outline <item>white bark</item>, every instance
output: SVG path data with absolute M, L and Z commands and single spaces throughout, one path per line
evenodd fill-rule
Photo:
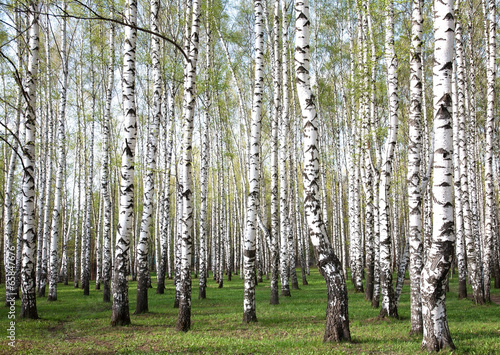
M 421 58 L 422 46 L 423 17 L 422 14 L 422 0 L 413 0 L 412 5 L 412 36 L 410 60 L 410 115 L 408 123 L 409 129 L 408 156 L 408 171 L 407 175 L 408 187 L 409 229 L 409 243 L 410 263 L 409 268 L 410 272 L 411 306 L 411 325 L 410 334 L 422 334 L 422 320 L 420 290 L 420 282 L 422 266 L 423 247 L 422 240 L 422 205 L 421 182 L 420 169 L 421 171 L 421 157 L 422 135 L 421 131 L 422 113 L 422 62 Z
M 491 275 L 492 267 L 495 259 L 494 256 L 494 205 L 495 201 L 494 190 L 493 162 L 494 146 L 495 105 L 495 93 L 496 65 L 495 61 L 496 57 L 496 5 L 495 0 L 488 0 L 488 19 L 487 23 L 489 28 L 487 29 L 489 49 L 487 67 L 487 110 L 486 125 L 485 188 L 485 225 L 484 248 L 484 294 L 486 303 L 490 301 Z
M 309 33 L 310 21 L 308 0 L 299 0 L 295 2 L 296 18 L 295 61 L 295 68 L 298 97 L 302 113 L 304 134 L 303 139 L 303 151 L 304 157 L 303 162 L 304 209 L 309 231 L 310 240 L 315 248 L 319 269 L 327 284 L 328 301 L 327 306 L 327 318 L 324 341 L 333 341 L 350 340 L 350 335 L 347 302 L 347 290 L 340 262 L 331 249 L 325 226 L 322 220 L 318 188 L 319 172 L 318 127 L 315 98 L 311 90 L 309 69 L 310 65 L 309 50 Z
M 113 24 L 110 24 L 109 43 L 108 79 L 106 93 L 106 100 L 103 123 L 102 127 L 103 131 L 103 157 L 102 164 L 101 191 L 104 201 L 103 232 L 103 261 L 102 270 L 103 292 L 103 302 L 110 302 L 111 290 L 111 226 L 112 223 L 111 214 L 112 206 L 110 192 L 110 150 L 111 128 L 111 105 L 113 93 L 114 81 L 114 65 L 115 58 L 114 53 L 115 29 Z
M 35 196 L 34 182 L 35 154 L 36 120 L 36 93 L 38 69 L 39 49 L 39 4 L 36 2 L 31 2 L 28 9 L 28 44 L 29 48 L 28 63 L 24 88 L 27 100 L 27 105 L 24 116 L 25 120 L 24 124 L 25 130 L 23 160 L 24 172 L 22 185 L 23 197 L 23 227 L 21 281 L 22 296 L 20 318 L 38 319 L 36 303 L 34 265 L 34 256 L 36 236 L 35 229 L 35 208 L 34 204 Z
M 397 59 L 394 48 L 394 5 L 393 0 L 389 0 L 386 18 L 386 38 L 385 56 L 387 71 L 387 80 L 389 104 L 389 135 L 385 144 L 384 156 L 381 168 L 379 197 L 380 239 L 380 283 L 382 298 L 380 316 L 398 317 L 397 308 L 395 307 L 393 286 L 392 279 L 391 256 L 391 235 L 389 217 L 389 192 L 395 146 L 398 124 L 398 108 L 399 104 L 398 91 L 397 64 Z
M 53 301 L 57 300 L 57 287 L 59 259 L 59 231 L 61 208 L 61 203 L 63 191 L 64 173 L 64 167 L 66 163 L 66 158 L 65 153 L 66 145 L 65 138 L 66 102 L 68 79 L 68 66 L 66 25 L 66 19 L 63 22 L 63 29 L 61 51 L 61 56 L 63 71 L 63 79 L 60 93 L 61 97 L 58 124 L 58 142 L 56 182 L 54 201 L 54 206 L 52 214 L 51 240 L 50 247 L 50 267 L 48 300 Z
M 432 197 L 434 202 L 432 211 L 433 223 L 432 243 L 422 273 L 421 295 L 422 299 L 423 335 L 422 348 L 428 351 L 438 351 L 447 347 L 454 349 L 447 322 L 445 302 L 446 295 L 445 286 L 447 275 L 450 269 L 455 238 L 452 192 L 452 116 L 452 103 L 450 79 L 452 70 L 453 50 L 455 23 L 453 13 L 453 0 L 448 0 L 444 2 L 435 2 L 434 7 L 434 36 L 435 40 L 433 76 L 434 106 L 434 155 Z
M 260 162 L 262 105 L 264 65 L 263 64 L 264 37 L 263 20 L 263 4 L 261 0 L 254 0 L 254 10 L 255 20 L 254 29 L 255 41 L 254 45 L 255 59 L 254 85 L 251 122 L 249 165 L 249 170 L 248 174 L 249 186 L 247 201 L 246 224 L 243 261 L 244 265 L 244 306 L 243 323 L 257 322 L 255 303 L 255 260 L 256 254 L 255 247 L 256 239 L 257 221 L 256 217 L 259 208 L 260 186 Z
M 135 70 L 136 28 L 126 26 L 125 33 L 124 56 L 123 61 L 122 96 L 124 129 L 121 156 L 122 155 L 119 211 L 119 219 L 117 229 L 114 260 L 113 293 L 113 304 L 112 325 L 126 325 L 130 324 L 128 293 L 128 282 L 127 278 L 130 260 L 129 254 L 130 248 L 130 241 L 133 228 L 134 209 L 134 160 L 137 130 L 135 95 Z M 126 22 L 135 27 L 137 16 L 137 0 L 127 0 L 125 12 Z
M 191 278 L 190 273 L 193 233 L 193 205 L 192 162 L 192 147 L 193 121 L 196 99 L 195 92 L 196 72 L 196 68 L 198 56 L 199 38 L 200 6 L 200 0 L 192 0 L 192 18 L 188 17 L 188 22 L 191 27 L 189 35 L 187 39 L 189 46 L 188 58 L 185 64 L 184 77 L 183 115 L 182 120 L 183 124 L 182 139 L 181 182 L 182 200 L 181 237 L 181 267 L 180 280 L 181 286 L 180 291 L 178 320 L 176 326 L 177 330 L 186 331 L 190 329 L 191 306 Z

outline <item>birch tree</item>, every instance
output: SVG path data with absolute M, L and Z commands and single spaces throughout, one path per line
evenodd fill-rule
M 247 200 L 246 223 L 243 254 L 244 282 L 243 323 L 257 322 L 255 300 L 255 270 L 256 248 L 257 216 L 259 209 L 260 185 L 260 168 L 261 160 L 260 156 L 261 138 L 262 105 L 264 65 L 263 61 L 264 35 L 263 4 L 261 0 L 254 0 L 254 14 L 255 18 L 254 29 L 255 40 L 254 45 L 255 64 L 253 97 L 251 119 L 251 130 L 250 132 L 248 174 L 249 186 Z
M 208 271 L 206 267 L 207 263 L 207 257 L 208 253 L 206 249 L 208 234 L 208 201 L 209 157 L 209 135 L 210 119 L 211 97 L 210 93 L 211 89 L 212 51 L 212 34 L 210 18 L 210 6 L 207 6 L 206 19 L 206 52 L 205 56 L 206 70 L 205 78 L 207 87 L 205 93 L 205 105 L 203 115 L 203 119 L 201 131 L 201 148 L 200 184 L 200 210 L 199 235 L 200 239 L 199 260 L 199 299 L 206 299 L 206 286 Z M 208 4 L 212 3 L 208 0 Z
M 487 110 L 486 125 L 485 188 L 485 225 L 484 248 L 484 296 L 486 302 L 490 302 L 491 272 L 494 261 L 494 240 L 495 236 L 494 231 L 494 205 L 495 201 L 494 192 L 493 162 L 495 113 L 495 98 L 496 60 L 496 5 L 495 0 L 488 0 L 488 17 L 487 42 L 488 46 L 487 71 Z
M 138 278 L 137 279 L 137 297 L 135 314 L 148 312 L 148 289 L 149 271 L 148 254 L 149 248 L 150 228 L 153 216 L 153 202 L 155 185 L 154 174 L 156 167 L 157 145 L 159 125 L 162 114 L 161 110 L 162 86 L 162 81 L 160 61 L 160 40 L 158 36 L 151 35 L 151 51 L 153 71 L 153 103 L 152 122 L 149 128 L 149 133 L 146 156 L 147 162 L 146 170 L 144 178 L 144 186 L 143 207 L 140 230 L 140 234 L 137 249 Z M 150 18 L 152 31 L 158 34 L 158 21 L 160 4 L 159 0 L 151 0 L 150 4 L 151 8 Z
M 445 287 L 446 278 L 451 266 L 455 238 L 452 193 L 452 125 L 451 118 L 452 102 L 450 81 L 452 66 L 455 23 L 453 12 L 453 0 L 448 0 L 443 2 L 435 2 L 434 7 L 434 36 L 436 44 L 434 50 L 433 83 L 434 123 L 434 152 L 432 197 L 434 201 L 432 215 L 433 220 L 432 243 L 422 273 L 422 282 L 421 286 L 422 304 L 423 332 L 422 349 L 429 351 L 438 351 L 445 348 L 455 349 L 449 330 L 446 313 L 445 300 L 446 296 Z
M 68 66 L 67 43 L 67 22 L 65 18 L 63 21 L 61 52 L 60 51 L 63 73 L 63 79 L 60 94 L 61 94 L 59 111 L 58 126 L 58 142 L 56 182 L 54 201 L 54 206 L 52 214 L 51 240 L 50 247 L 50 262 L 49 289 L 48 300 L 53 301 L 57 300 L 57 289 L 59 258 L 59 229 L 61 209 L 62 209 L 61 203 L 63 191 L 64 173 L 66 160 L 66 156 L 65 152 L 66 148 L 65 130 L 67 90 L 68 80 Z M 64 5 L 66 7 L 66 1 Z
M 389 316 L 398 318 L 397 308 L 394 301 L 394 292 L 392 280 L 391 255 L 391 235 L 389 217 L 389 198 L 390 178 L 391 178 L 398 123 L 398 112 L 399 100 L 398 96 L 397 59 L 394 48 L 394 5 L 393 0 L 388 0 L 387 7 L 385 40 L 386 44 L 385 53 L 385 58 L 387 70 L 387 84 L 389 103 L 389 135 L 385 144 L 384 157 L 382 164 L 380 178 L 381 178 L 379 194 L 380 242 L 380 284 L 382 299 L 381 309 L 379 316 L 382 317 Z
M 422 30 L 423 26 L 422 7 L 423 0 L 413 0 L 412 5 L 412 36 L 410 60 L 410 115 L 408 123 L 409 128 L 408 157 L 408 172 L 407 174 L 408 188 L 409 227 L 410 277 L 411 299 L 411 325 L 410 334 L 422 334 L 422 320 L 420 290 L 420 279 L 422 267 L 422 255 L 423 251 L 422 236 L 422 211 L 421 178 L 420 174 L 421 166 L 421 155 L 422 135 L 421 131 L 422 113 L 422 62 L 421 58 L 422 46 Z
M 180 222 L 181 224 L 180 267 L 180 291 L 178 320 L 175 328 L 180 331 L 189 331 L 191 323 L 191 277 L 190 273 L 193 233 L 193 194 L 192 171 L 192 148 L 193 120 L 196 100 L 195 91 L 196 75 L 199 41 L 200 5 L 201 0 L 192 0 L 192 17 L 188 17 L 191 28 L 190 33 L 186 33 L 188 44 L 188 57 L 185 64 L 184 77 L 183 116 L 181 175 L 182 215 Z
M 109 48 L 108 79 L 106 93 L 106 99 L 103 123 L 102 125 L 103 133 L 103 154 L 101 184 L 101 190 L 104 202 L 103 235 L 103 262 L 102 271 L 103 293 L 103 302 L 111 302 L 111 288 L 111 212 L 112 206 L 110 192 L 110 160 L 111 120 L 111 104 L 113 95 L 114 77 L 114 53 L 115 27 L 111 22 L 109 32 Z M 110 16 L 113 17 L 113 11 Z
M 121 155 L 122 159 L 121 166 L 121 176 L 119 210 L 119 218 L 117 230 L 114 260 L 113 293 L 113 309 L 111 322 L 113 326 L 130 324 L 128 289 L 128 282 L 130 241 L 133 228 L 134 209 L 134 160 L 137 135 L 135 92 L 135 66 L 136 34 L 137 0 L 126 0 L 125 11 L 126 22 L 131 26 L 125 26 L 125 35 L 122 86 L 122 97 L 124 128 Z
M 27 103 L 24 115 L 24 126 L 25 132 L 23 158 L 23 162 L 24 172 L 22 185 L 23 199 L 23 225 L 21 280 L 21 284 L 22 296 L 20 318 L 38 319 L 36 300 L 36 294 L 34 261 L 35 244 L 36 240 L 35 225 L 35 179 L 34 181 L 35 157 L 36 117 L 36 96 L 38 69 L 39 49 L 39 6 L 38 2 L 30 2 L 28 9 L 28 44 L 29 48 L 28 61 L 24 91 Z
M 315 98 L 311 90 L 309 69 L 310 65 L 309 42 L 309 33 L 310 21 L 308 0 L 300 1 L 295 1 L 296 21 L 295 58 L 295 68 L 298 97 L 302 113 L 304 134 L 303 138 L 304 168 L 303 176 L 304 198 L 304 209 L 309 231 L 309 235 L 317 256 L 318 267 L 327 284 L 328 304 L 327 302 L 326 327 L 323 341 L 337 341 L 345 340 L 350 341 L 347 290 L 340 262 L 332 250 L 322 218 L 319 195 L 318 182 L 320 178 L 319 173 L 318 127 Z
M 270 304 L 279 304 L 278 281 L 278 262 L 281 261 L 281 278 L 282 290 L 287 281 L 286 274 L 286 260 L 282 253 L 278 254 L 278 245 L 279 225 L 280 219 L 278 213 L 279 204 L 278 201 L 279 197 L 278 168 L 278 138 L 279 122 L 281 110 L 281 76 L 279 51 L 280 33 L 279 0 L 274 0 L 273 44 L 274 60 L 272 64 L 273 74 L 273 108 L 271 126 L 271 205 L 271 226 L 270 235 L 271 267 L 270 290 Z M 283 249 L 283 239 L 281 239 L 282 247 Z

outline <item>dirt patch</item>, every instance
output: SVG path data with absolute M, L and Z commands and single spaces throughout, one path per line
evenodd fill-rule
M 496 304 L 500 305 L 500 296 L 496 295 L 490 295 L 490 298 L 491 302 L 495 303 Z

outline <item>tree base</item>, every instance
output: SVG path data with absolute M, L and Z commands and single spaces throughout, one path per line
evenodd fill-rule
M 204 286 L 200 286 L 199 289 L 199 294 L 198 299 L 206 299 L 206 287 Z
M 176 330 L 186 332 L 190 330 L 190 325 L 191 325 L 190 321 L 191 311 L 190 307 L 187 306 L 189 305 L 184 305 L 181 307 L 179 307 L 178 319 L 176 325 Z
M 465 280 L 461 281 L 459 281 L 458 294 L 458 298 L 461 299 L 466 299 L 467 297 L 467 289 Z
M 271 291 L 270 300 L 270 304 L 273 305 L 278 305 L 279 303 L 279 299 L 278 290 L 276 289 L 272 289 Z
M 110 282 L 108 281 L 104 281 L 103 284 L 103 302 L 105 302 L 106 303 L 111 301 L 110 296 Z
M 249 312 L 244 312 L 243 319 L 243 323 L 247 324 L 250 323 L 257 322 L 257 319 L 255 311 L 247 311 Z
M 282 286 L 281 292 L 281 296 L 287 297 L 291 297 L 291 295 L 289 285 L 285 285 L 287 286 Z
M 45 297 L 46 290 L 46 286 L 44 284 L 43 286 L 39 288 L 38 293 L 38 297 Z
M 422 326 L 418 327 L 412 327 L 410 330 L 409 334 L 410 336 L 419 337 L 423 334 L 423 330 Z

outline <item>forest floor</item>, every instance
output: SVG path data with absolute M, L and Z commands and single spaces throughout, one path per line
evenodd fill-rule
M 95 291 L 92 282 L 90 296 L 83 296 L 83 290 L 58 284 L 58 301 L 49 303 L 46 298 L 37 298 L 39 320 L 29 320 L 15 319 L 15 349 L 9 346 L 6 331 L 10 326 L 9 309 L 0 305 L 0 328 L 3 334 L 0 340 L 0 354 L 111 354 L 115 353 L 132 354 L 155 353 L 266 354 L 325 354 L 329 353 L 364 354 L 420 354 L 421 337 L 409 337 L 410 319 L 409 286 L 405 284 L 399 306 L 400 319 L 377 319 L 379 310 L 372 308 L 361 293 L 354 294 L 352 284 L 348 280 L 350 328 L 353 342 L 336 344 L 322 342 L 325 323 L 326 294 L 324 282 L 316 269 L 311 269 L 308 285 L 292 291 L 292 297 L 280 297 L 280 305 L 269 305 L 269 279 L 257 285 L 256 295 L 257 323 L 243 325 L 243 283 L 237 274 L 232 281 L 224 280 L 224 287 L 219 289 L 213 279 L 208 279 L 207 300 L 198 300 L 197 280 L 193 281 L 192 324 L 190 332 L 182 333 L 176 331 L 177 309 L 173 308 L 174 289 L 172 280 L 168 280 L 165 294 L 157 296 L 155 287 L 149 290 L 149 314 L 133 315 L 136 298 L 136 282 L 130 282 L 130 311 L 132 325 L 125 327 L 111 327 L 111 304 L 102 303 L 102 291 Z M 457 277 L 451 280 L 446 302 L 450 330 L 457 349 L 455 354 L 500 354 L 500 306 L 495 303 L 476 307 L 469 299 L 457 300 Z M 500 290 L 491 288 L 492 296 L 500 298 Z M 16 316 L 20 316 L 20 300 L 16 304 Z M 5 284 L 0 286 L 0 295 L 5 295 Z

